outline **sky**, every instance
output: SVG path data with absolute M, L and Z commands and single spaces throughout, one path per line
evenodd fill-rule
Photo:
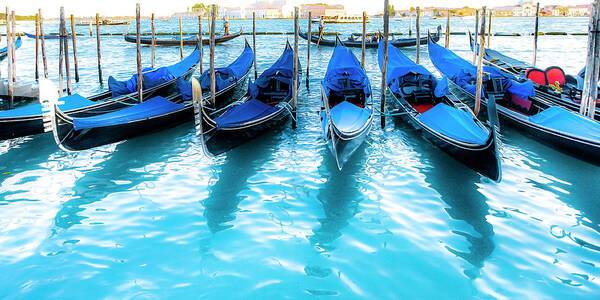
M 40 7 L 46 17 L 58 16 L 60 6 L 64 6 L 66 15 L 73 13 L 77 16 L 91 16 L 97 12 L 104 16 L 116 16 L 135 15 L 135 3 L 141 2 L 142 15 L 148 15 L 153 12 L 161 16 L 168 16 L 176 12 L 182 12 L 197 2 L 212 3 L 218 2 L 222 6 L 246 6 L 255 2 L 254 0 L 221 0 L 217 1 L 211 0 L 134 0 L 45 0 L 7 0 L 1 4 L 7 5 L 19 15 L 33 15 Z M 390 4 L 394 5 L 396 9 L 408 8 L 412 6 L 463 7 L 463 6 L 480 7 L 484 5 L 491 7 L 517 4 L 521 0 L 390 0 Z M 351 14 L 357 14 L 364 10 L 371 14 L 382 12 L 383 0 L 374 1 L 356 0 L 288 0 L 283 13 L 290 12 L 295 4 L 322 2 L 333 4 L 343 4 Z M 571 5 L 592 3 L 588 0 L 539 0 L 541 6 L 552 4 Z M 374 4 L 380 1 L 380 5 Z

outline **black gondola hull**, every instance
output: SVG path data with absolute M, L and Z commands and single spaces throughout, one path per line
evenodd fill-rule
M 498 141 L 495 132 L 491 129 L 487 140 L 484 144 L 476 145 L 465 144 L 447 137 L 431 130 L 417 120 L 417 116 L 414 112 L 409 110 L 410 105 L 402 98 L 394 96 L 396 101 L 390 103 L 390 108 L 399 112 L 399 119 L 408 124 L 416 130 L 428 141 L 452 157 L 473 170 L 494 181 L 499 181 L 501 178 L 501 164 L 497 145 Z
M 180 42 L 179 37 L 167 39 L 163 38 L 155 38 L 155 45 L 160 46 L 179 46 Z M 244 32 L 240 31 L 240 32 L 233 34 L 228 35 L 215 38 L 215 43 L 217 44 L 229 41 L 234 39 L 240 36 Z M 195 37 L 193 38 L 183 38 L 183 45 L 194 46 L 198 44 L 198 42 Z M 152 45 L 152 37 L 140 37 L 140 43 L 144 45 Z M 136 43 L 136 35 L 124 35 L 125 41 L 132 43 Z M 203 38 L 202 43 L 204 45 L 208 45 L 211 40 L 207 38 Z
M 398 48 L 416 46 L 416 38 L 408 38 L 406 39 L 397 39 L 389 41 L 391 45 Z M 318 33 L 311 33 L 311 42 L 318 45 L 326 46 L 335 47 L 336 43 L 336 40 L 324 39 L 323 38 L 319 41 Z M 347 47 L 356 48 L 362 48 L 362 41 L 342 41 L 342 44 Z M 365 45 L 366 48 L 378 48 L 378 42 L 366 42 Z M 420 45 L 426 45 L 429 37 L 422 37 L 420 40 Z M 439 30 L 432 38 L 436 42 L 439 40 L 440 36 Z M 308 39 L 307 34 L 302 32 L 298 35 L 307 41 Z

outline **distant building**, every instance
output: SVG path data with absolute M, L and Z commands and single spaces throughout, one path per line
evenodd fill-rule
M 326 16 L 345 16 L 345 9 L 343 5 L 335 4 L 337 5 L 331 5 L 323 3 L 316 3 L 312 4 L 302 4 L 300 7 L 300 15 L 302 19 L 308 17 L 308 13 L 311 12 L 312 17 L 316 18 Z
M 579 5 L 571 6 L 567 7 L 568 12 L 567 13 L 568 16 L 572 17 L 576 17 L 589 16 L 591 13 L 591 5 L 587 4 L 589 5 Z
M 494 16 L 503 17 L 509 17 L 513 16 L 513 12 L 516 7 L 517 6 L 502 6 L 500 7 L 496 7 L 492 9 L 492 12 Z
M 520 4 L 514 7 L 513 12 L 513 16 L 528 17 L 535 16 L 536 12 L 536 6 L 533 2 L 532 0 L 522 0 Z
M 246 10 L 246 14 L 250 14 L 255 11 L 257 18 L 269 19 L 280 18 L 284 17 L 283 16 L 283 7 L 285 4 L 285 0 L 278 0 L 268 1 L 262 0 L 264 1 L 257 1 L 253 4 L 248 6 Z
M 245 18 L 245 14 L 243 9 L 240 7 L 219 7 L 219 16 L 224 18 L 235 19 L 240 19 Z

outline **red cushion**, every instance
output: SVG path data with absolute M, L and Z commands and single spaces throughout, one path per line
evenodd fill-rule
M 566 81 L 566 76 L 564 71 L 559 67 L 554 66 L 546 69 L 545 73 L 546 75 L 546 79 L 548 84 L 554 84 L 558 81 L 559 86 L 563 87 L 565 85 Z
M 427 111 L 433 107 L 433 104 L 431 103 L 424 103 L 420 104 L 411 104 L 414 109 L 418 112 L 421 113 L 423 113 Z
M 546 76 L 545 72 L 539 69 L 533 68 L 531 68 L 526 70 L 526 77 L 530 80 L 539 85 L 543 86 L 547 85 Z

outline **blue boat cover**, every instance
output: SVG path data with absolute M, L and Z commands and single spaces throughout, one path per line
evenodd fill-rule
M 253 65 L 254 54 L 252 49 L 247 43 L 244 49 L 240 56 L 227 67 L 219 68 L 215 68 L 216 82 L 216 90 L 219 91 L 235 83 L 245 75 Z M 203 90 L 207 90 L 210 89 L 210 77 L 209 70 L 207 70 L 200 76 L 200 82 Z
M 255 82 L 249 84 L 248 90 L 249 90 L 251 96 L 255 98 L 259 96 L 261 89 L 267 88 L 271 80 L 271 78 L 289 85 L 288 96 L 292 94 L 293 65 L 293 60 L 294 52 L 289 43 L 282 54 L 275 63 L 261 74 Z M 302 69 L 298 61 L 298 70 Z M 300 80 L 300 71 L 298 74 L 298 83 Z
M 257 99 L 250 99 L 238 105 L 233 106 L 220 116 L 215 119 L 218 128 L 227 128 L 236 127 L 248 122 L 262 118 L 280 110 L 280 108 L 268 105 Z
M 15 50 L 20 48 L 22 44 L 22 40 L 20 36 L 16 38 L 15 45 Z M 8 48 L 6 47 L 2 48 L 0 48 L 0 55 L 6 55 Z
M 368 77 L 362 68 L 359 62 L 350 49 L 342 45 L 337 45 L 334 49 L 332 56 L 329 62 L 327 70 L 323 81 L 324 87 L 330 91 L 341 91 L 349 89 L 362 89 L 368 98 L 371 94 L 371 89 Z M 340 85 L 340 79 L 348 79 L 350 86 L 344 86 Z
M 435 80 L 433 74 L 429 72 L 426 68 L 414 62 L 405 55 L 397 48 L 390 44 L 388 46 L 388 59 L 386 83 L 394 93 L 400 93 L 399 86 L 399 79 L 410 73 L 423 75 L 431 77 L 435 85 Z M 378 63 L 381 71 L 383 66 L 383 41 L 380 41 L 378 47 Z
M 176 81 L 177 87 L 181 95 L 182 99 L 186 101 L 194 99 L 193 98 L 193 93 L 191 81 L 187 81 L 182 78 L 178 78 Z
M 188 57 L 173 65 L 154 69 L 150 68 L 144 68 L 142 71 L 144 89 L 152 88 L 170 80 L 176 78 L 183 76 L 189 69 L 194 67 L 199 62 L 200 50 L 196 48 Z M 120 81 L 109 75 L 108 84 L 113 97 L 116 97 L 137 92 L 137 83 L 138 81 L 137 74 L 133 74 L 130 79 L 124 81 Z
M 42 109 L 41 104 L 37 103 L 33 103 L 27 105 L 21 106 L 13 109 L 0 111 L 0 118 L 10 118 L 31 117 L 42 116 Z M 82 108 L 96 104 L 96 102 L 91 101 L 85 98 L 78 94 L 74 94 L 69 96 L 62 97 L 58 100 L 65 103 L 58 106 L 60 109 L 67 112 L 71 110 Z
M 90 117 L 74 118 L 73 119 L 74 130 L 79 130 L 117 125 L 124 124 L 135 121 L 142 120 L 178 110 L 184 107 L 182 104 L 172 102 L 162 97 L 158 96 L 149 99 L 141 103 L 113 112 Z
M 334 106 L 330 111 L 330 114 L 334 125 L 338 130 L 342 132 L 349 133 L 354 132 L 362 128 L 370 119 L 372 112 L 372 110 L 368 108 L 361 108 L 347 101 L 344 101 Z
M 576 113 L 557 106 L 553 106 L 533 116 L 529 117 L 529 120 L 534 123 L 553 130 L 598 143 L 600 143 L 600 123 L 596 121 L 586 118 Z
M 477 124 L 474 119 L 473 115 L 465 111 L 448 105 L 443 103 L 439 103 L 419 116 L 418 119 L 426 126 L 434 131 L 456 140 L 467 143 L 482 145 L 487 141 L 488 135 L 488 131 Z
M 429 55 L 432 62 L 440 72 L 458 85 L 472 94 L 475 94 L 475 86 L 477 69 L 474 65 L 460 57 L 453 52 L 429 40 Z M 535 95 L 535 90 L 532 81 L 518 82 L 515 76 L 502 71 L 495 67 L 489 66 L 484 66 L 483 70 L 490 78 L 501 78 L 508 91 L 523 98 L 527 98 Z

